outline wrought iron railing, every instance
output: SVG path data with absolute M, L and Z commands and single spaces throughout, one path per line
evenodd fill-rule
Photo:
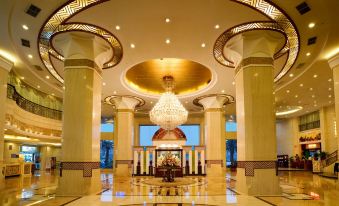
M 334 163 L 338 160 L 338 150 L 337 150 L 333 152 L 327 156 L 325 160 L 323 160 L 323 167 L 326 167 Z
M 38 104 L 26 99 L 18 93 L 13 85 L 8 84 L 7 87 L 7 98 L 14 100 L 19 107 L 27 111 L 37 115 L 53 119 L 60 120 L 62 119 L 62 111 L 49 108 Z

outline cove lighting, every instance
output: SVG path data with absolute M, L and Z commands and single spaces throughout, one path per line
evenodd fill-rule
M 279 111 L 276 112 L 276 116 L 279 116 L 291 114 L 299 111 L 304 107 L 298 106 L 289 106 L 291 107 L 287 108 L 287 110 L 283 110 Z
M 1 56 L 10 61 L 14 63 L 16 62 L 16 58 L 12 55 L 9 53 L 5 51 L 0 49 L 0 56 Z
M 329 52 L 325 55 L 325 59 L 329 59 L 333 57 L 337 54 L 339 53 L 339 47 L 338 47 L 334 49 Z

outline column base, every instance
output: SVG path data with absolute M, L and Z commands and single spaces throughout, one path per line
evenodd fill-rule
M 207 160 L 206 163 L 206 174 L 209 176 L 221 176 L 225 174 L 225 170 L 222 166 L 222 161 L 216 160 Z
M 279 179 L 277 175 L 276 174 L 276 170 L 274 169 L 256 169 L 254 173 L 254 176 L 246 176 L 245 173 L 245 169 L 243 168 L 237 168 L 236 185 L 236 190 L 241 193 L 248 195 L 254 196 L 255 195 L 281 195 L 282 191 L 279 184 Z
M 102 190 L 102 186 L 100 174 L 100 169 L 92 169 L 92 173 L 91 177 L 84 177 L 83 174 L 83 170 L 64 170 L 62 171 L 62 175 L 59 179 L 59 184 L 57 189 L 56 194 L 62 196 L 81 196 L 86 195 L 95 194 L 101 191 Z
M 132 172 L 133 168 L 131 164 L 127 164 L 123 163 L 124 164 L 117 164 L 116 166 L 114 175 L 116 176 L 125 177 L 130 177 L 132 176 Z

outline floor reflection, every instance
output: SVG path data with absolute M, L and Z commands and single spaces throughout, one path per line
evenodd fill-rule
M 273 205 L 286 205 L 290 206 L 299 205 L 311 206 L 315 205 L 319 206 L 324 205 L 337 205 L 339 198 L 338 184 L 336 180 L 324 178 L 309 172 L 293 171 L 280 171 L 279 176 L 280 182 L 283 192 L 282 196 L 254 197 L 242 195 L 236 192 L 236 175 L 230 172 L 221 177 L 185 177 L 189 184 L 167 186 L 163 184 L 150 185 L 153 181 L 149 181 L 154 177 L 115 177 L 110 173 L 101 173 L 102 187 L 102 191 L 95 195 L 80 197 L 59 197 L 55 195 L 58 179 L 58 173 L 37 173 L 31 177 L 14 177 L 6 178 L 5 183 L 5 188 L 0 191 L 0 205 L 90 205 L 148 205 L 157 206 L 164 205 L 168 206 L 173 205 Z

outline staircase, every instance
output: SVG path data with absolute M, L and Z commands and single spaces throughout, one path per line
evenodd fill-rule
M 336 179 L 338 179 L 338 175 L 334 172 L 334 163 L 336 163 L 338 159 L 338 150 L 335 151 L 328 155 L 327 156 L 325 160 L 322 160 L 322 163 L 323 173 L 319 175 L 321 176 Z

